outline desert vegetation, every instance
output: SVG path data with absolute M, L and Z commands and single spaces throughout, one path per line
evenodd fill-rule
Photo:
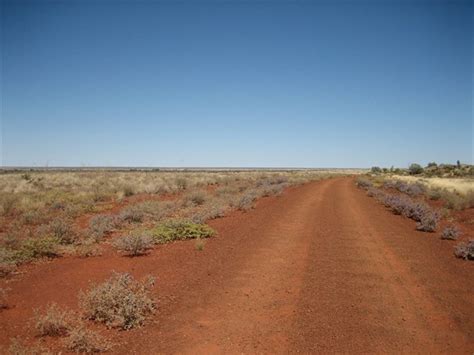
M 93 287 L 80 295 L 81 305 L 85 312 L 85 318 L 103 323 L 110 327 L 117 327 L 125 330 L 140 326 L 144 321 L 147 315 L 154 311 L 155 306 L 154 302 L 150 296 L 150 290 L 154 284 L 154 277 L 149 277 L 142 281 L 137 281 L 130 275 L 126 273 L 122 274 L 115 273 L 112 277 L 101 284 Z
M 131 255 L 140 254 L 149 247 L 145 236 L 138 237 L 131 232 L 136 229 L 143 229 L 143 225 L 156 225 L 152 229 L 154 244 L 184 238 L 170 233 L 169 228 L 187 228 L 188 238 L 208 220 L 220 217 L 233 210 L 249 211 L 259 197 L 278 195 L 289 186 L 320 179 L 339 173 L 326 171 L 285 171 L 275 172 L 253 171 L 236 172 L 230 171 L 202 172 L 116 171 L 3 171 L 0 175 L 0 277 L 12 274 L 18 265 L 41 258 L 51 258 L 72 254 L 84 257 L 100 254 L 96 245 L 118 232 L 123 236 L 113 243 L 120 252 Z M 180 218 L 196 224 L 184 227 L 183 222 L 177 223 Z
M 216 231 L 206 224 L 209 220 L 222 217 L 233 211 L 244 213 L 253 209 L 259 198 L 279 195 L 288 187 L 343 174 L 346 172 L 294 171 L 268 172 L 264 171 L 222 172 L 168 172 L 54 171 L 4 172 L 0 176 L 0 276 L 7 281 L 13 278 L 22 265 L 44 259 L 101 257 L 102 253 L 114 253 L 120 257 L 144 257 L 163 244 L 194 239 L 193 250 L 204 251 L 205 240 L 215 235 Z M 111 277 L 101 283 L 91 284 L 89 288 L 78 293 L 78 309 L 70 310 L 54 302 L 42 305 L 35 309 L 30 323 L 36 338 L 59 339 L 61 349 L 73 352 L 99 352 L 109 350 L 112 345 L 109 340 L 94 329 L 101 324 L 113 329 L 127 330 L 141 326 L 158 306 L 152 294 L 153 276 L 137 281 L 129 273 L 114 273 Z M 10 347 L 12 353 L 43 353 L 48 350 L 41 346 L 13 339 Z M 0 308 L 10 307 L 7 288 L 1 288 Z
M 386 192 L 381 189 L 374 187 L 367 179 L 361 179 L 358 183 L 359 186 L 367 189 L 368 195 L 374 197 L 386 206 L 391 209 L 392 212 L 397 215 L 402 215 L 408 218 L 410 218 L 417 222 L 417 229 L 421 231 L 432 232 L 436 230 L 439 218 L 439 213 L 431 208 L 427 205 L 421 202 L 419 202 L 407 196 L 392 194 Z
M 420 231 L 434 232 L 439 229 L 440 224 L 445 225 L 440 234 L 441 240 L 457 240 L 464 235 L 457 224 L 452 224 L 459 212 L 463 212 L 461 223 L 468 224 L 467 228 L 472 231 L 472 224 L 474 220 L 469 218 L 474 207 L 474 181 L 470 178 L 434 178 L 407 176 L 384 173 L 382 169 L 372 169 L 370 174 L 358 177 L 356 184 L 361 188 L 367 191 L 368 195 L 375 198 L 387 207 L 395 214 L 410 218 L 417 222 L 416 229 Z M 454 253 L 457 257 L 470 260 L 472 244 L 470 240 L 456 245 Z M 412 173 L 419 170 L 419 166 L 411 167 L 412 175 L 421 174 L 424 172 Z M 428 169 L 439 169 L 439 167 L 431 164 Z M 461 166 L 457 169 L 469 170 Z M 446 169 L 442 165 L 440 169 Z
M 459 244 L 455 247 L 455 253 L 456 257 L 468 260 L 474 260 L 474 240 L 469 240 L 468 242 L 464 242 Z

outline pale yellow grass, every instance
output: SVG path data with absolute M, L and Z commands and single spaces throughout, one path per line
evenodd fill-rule
M 410 176 L 396 176 L 393 178 L 412 183 L 419 182 L 431 189 L 445 189 L 449 191 L 457 192 L 464 195 L 474 190 L 474 179 L 470 178 L 443 178 L 435 177 L 431 178 Z

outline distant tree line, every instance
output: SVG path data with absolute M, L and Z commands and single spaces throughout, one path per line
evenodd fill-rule
M 474 177 L 474 165 L 464 164 L 457 160 L 456 164 L 438 164 L 435 162 L 430 162 L 424 167 L 417 163 L 411 163 L 407 169 L 395 168 L 393 166 L 390 168 L 382 168 L 374 165 L 371 169 L 371 174 L 388 174 L 411 175 L 420 175 L 428 177 L 434 176 L 445 177 Z

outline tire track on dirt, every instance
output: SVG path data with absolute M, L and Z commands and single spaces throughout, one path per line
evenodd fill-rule
M 314 261 L 308 268 L 305 278 L 305 289 L 301 296 L 295 325 L 294 348 L 303 348 L 318 352 L 349 352 L 353 353 L 380 352 L 470 352 L 474 348 L 472 337 L 473 323 L 466 315 L 473 313 L 474 307 L 472 300 L 473 283 L 469 279 L 469 265 L 461 264 L 443 251 L 450 246 L 433 247 L 434 235 L 414 231 L 414 226 L 406 220 L 394 216 L 353 186 L 353 181 L 345 179 L 337 181 L 324 197 L 324 209 L 318 211 L 317 218 L 321 221 L 315 231 L 310 259 Z M 448 278 L 452 288 L 462 290 L 452 304 L 459 307 L 457 314 L 436 298 L 442 295 L 445 300 L 453 297 L 445 283 Z M 444 270 L 439 270 L 440 263 L 446 263 L 449 267 Z M 426 271 L 431 282 L 427 283 Z M 459 317 L 464 317 L 464 321 L 459 322 Z M 421 260 L 425 265 L 419 268 Z
M 180 297 L 180 308 L 174 312 L 171 322 L 167 321 L 170 331 L 159 333 L 160 343 L 166 346 L 158 351 L 185 353 L 235 353 L 272 352 L 289 348 L 288 336 L 296 308 L 295 302 L 303 286 L 302 279 L 308 260 L 309 247 L 312 237 L 312 224 L 317 222 L 311 217 L 313 212 L 322 201 L 322 195 L 335 182 L 328 180 L 302 187 L 297 195 L 289 194 L 281 197 L 278 203 L 263 209 L 258 208 L 245 216 L 247 222 L 225 232 L 225 238 L 239 240 L 244 243 L 225 257 L 225 264 L 222 269 L 218 270 L 213 283 L 200 285 L 190 291 L 186 297 Z M 156 343 L 151 344 L 141 344 L 140 351 L 144 353 L 152 352 Z M 219 230 L 218 220 L 216 224 Z

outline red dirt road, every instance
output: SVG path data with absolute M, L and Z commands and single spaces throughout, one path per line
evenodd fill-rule
M 383 352 L 438 353 L 472 353 L 474 349 L 474 263 L 453 258 L 453 243 L 439 239 L 438 235 L 416 231 L 413 221 L 392 214 L 356 187 L 351 178 L 336 178 L 289 189 L 281 197 L 264 199 L 258 202 L 256 209 L 245 214 L 237 213 L 210 223 L 220 234 L 207 242 L 203 252 L 195 250 L 193 242 L 182 242 L 159 247 L 147 256 L 136 258 L 121 257 L 109 251 L 101 257 L 88 259 L 66 258 L 42 265 L 34 266 L 18 279 L 10 283 L 12 308 L 0 313 L 0 343 L 7 344 L 10 337 L 17 335 L 27 337 L 32 331 L 26 324 L 34 308 L 53 301 L 72 308 L 77 308 L 77 293 L 90 283 L 106 279 L 112 270 L 129 272 L 138 277 L 148 274 L 157 276 L 156 295 L 159 300 L 157 313 L 141 328 L 127 332 L 106 331 L 115 344 L 112 353 L 286 353 L 290 352 L 349 353 Z

